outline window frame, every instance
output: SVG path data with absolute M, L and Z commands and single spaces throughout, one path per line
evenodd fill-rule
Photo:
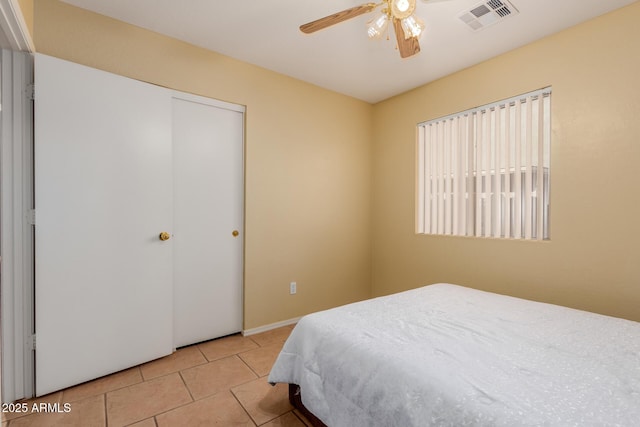
M 537 90 L 417 124 L 416 147 L 416 214 L 415 234 L 477 237 L 541 241 L 550 239 L 551 99 L 552 87 Z M 544 173 L 538 174 L 541 165 Z

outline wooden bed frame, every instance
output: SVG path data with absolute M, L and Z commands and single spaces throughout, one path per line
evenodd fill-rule
M 312 425 L 314 427 L 328 427 L 310 411 L 303 405 L 301 398 L 300 386 L 296 384 L 289 384 L 289 400 L 291 404 L 303 414 Z

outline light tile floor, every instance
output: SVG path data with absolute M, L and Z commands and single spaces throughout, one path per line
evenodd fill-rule
M 273 387 L 267 383 L 267 376 L 284 342 L 292 330 L 292 325 L 247 337 L 238 334 L 183 348 L 169 356 L 33 400 L 26 401 L 29 409 L 39 403 L 59 404 L 62 411 L 65 403 L 71 405 L 68 413 L 3 413 L 2 427 L 35 426 L 55 427 L 59 426 L 104 427 L 240 426 L 291 427 L 303 427 L 312 425 L 288 402 L 288 388 L 286 384 L 279 384 Z

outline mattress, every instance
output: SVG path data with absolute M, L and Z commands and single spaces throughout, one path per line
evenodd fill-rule
M 536 426 L 640 426 L 640 323 L 471 289 L 449 284 L 436 284 L 412 290 L 319 312 L 303 317 L 295 327 L 271 370 L 268 382 L 300 384 L 302 392 L 302 403 L 328 426 Z

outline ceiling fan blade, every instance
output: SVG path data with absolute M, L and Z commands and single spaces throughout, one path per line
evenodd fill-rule
M 406 58 L 414 55 L 420 52 L 420 48 L 418 38 L 416 37 L 405 38 L 403 29 L 400 20 L 394 18 L 393 23 L 397 41 L 397 43 L 401 58 Z
M 300 26 L 300 30 L 305 33 L 309 34 L 347 20 L 372 11 L 377 5 L 373 3 L 368 3 L 338 12 L 334 14 L 319 19 Z

